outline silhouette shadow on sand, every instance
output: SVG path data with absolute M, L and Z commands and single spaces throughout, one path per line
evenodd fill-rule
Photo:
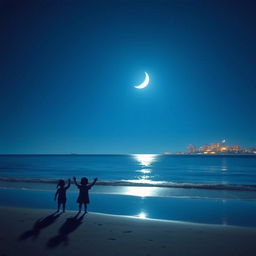
M 19 236 L 19 240 L 21 241 L 29 238 L 36 239 L 39 235 L 42 229 L 43 229 L 49 226 L 54 223 L 61 214 L 61 213 L 54 212 L 54 213 L 50 215 L 45 217 L 46 218 L 41 218 L 37 220 L 34 224 L 33 228 L 32 229 L 25 232 Z
M 66 246 L 68 245 L 69 241 L 68 235 L 73 232 L 83 223 L 83 219 L 86 213 L 83 213 L 79 218 L 79 214 L 81 213 L 77 213 L 74 217 L 68 218 L 66 220 L 64 224 L 60 227 L 58 231 L 58 235 L 55 236 L 49 239 L 47 243 L 47 247 L 50 248 L 54 248 L 62 244 Z

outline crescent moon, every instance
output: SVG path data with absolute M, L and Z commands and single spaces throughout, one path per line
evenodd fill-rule
M 147 72 L 145 72 L 145 79 L 140 85 L 134 86 L 134 87 L 138 89 L 142 89 L 148 86 L 149 82 L 149 74 L 148 76 Z

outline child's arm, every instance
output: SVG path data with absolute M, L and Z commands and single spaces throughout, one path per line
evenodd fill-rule
M 80 185 L 77 183 L 76 178 L 77 177 L 73 177 L 74 183 L 79 189 Z
M 72 180 L 68 179 L 68 185 L 64 188 L 67 189 L 70 187 L 70 183 L 71 181 Z
M 93 187 L 97 181 L 98 179 L 99 178 L 95 178 L 93 182 L 89 185 L 89 188 Z
M 59 193 L 59 189 L 58 189 L 55 194 L 54 200 L 56 200 L 57 196 Z

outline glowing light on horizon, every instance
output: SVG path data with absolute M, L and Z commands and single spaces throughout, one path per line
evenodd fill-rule
M 156 154 L 134 154 L 133 157 L 138 161 L 140 165 L 147 167 L 151 166 L 152 163 L 155 162 L 158 155 Z

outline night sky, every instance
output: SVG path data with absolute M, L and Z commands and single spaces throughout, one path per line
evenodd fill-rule
M 157 153 L 185 150 L 188 144 L 200 145 L 226 139 L 228 145 L 238 144 L 253 148 L 256 144 L 256 101 L 255 97 L 256 85 L 256 5 L 251 1 L 166 0 L 144 1 L 134 0 L 120 1 L 51 0 L 15 1 L 8 0 L 0 2 L 0 153 L 118 153 Z M 145 70 L 150 75 L 150 85 L 144 89 L 140 90 L 133 88 L 143 81 Z

